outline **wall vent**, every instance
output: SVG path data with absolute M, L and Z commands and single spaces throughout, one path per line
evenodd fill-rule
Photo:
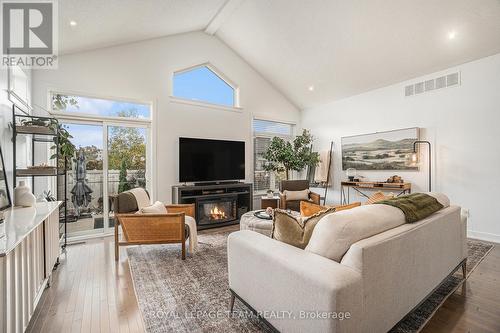
M 448 87 L 457 86 L 461 84 L 461 79 L 460 72 L 456 72 L 447 75 L 438 77 L 433 79 L 415 83 L 404 87 L 404 95 L 407 97 L 420 94 L 427 92 L 444 88 Z

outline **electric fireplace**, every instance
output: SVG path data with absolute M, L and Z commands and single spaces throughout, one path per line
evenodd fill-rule
M 237 212 L 237 196 L 226 196 L 228 197 L 206 198 L 197 201 L 197 219 L 198 225 L 202 226 L 218 224 L 233 221 L 238 219 Z

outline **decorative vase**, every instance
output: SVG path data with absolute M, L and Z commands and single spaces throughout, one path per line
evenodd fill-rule
M 14 192 L 15 204 L 17 206 L 27 207 L 31 207 L 35 205 L 36 199 L 36 198 L 31 192 L 31 191 L 30 187 L 26 185 L 25 181 L 20 181 L 18 186 L 16 187 Z

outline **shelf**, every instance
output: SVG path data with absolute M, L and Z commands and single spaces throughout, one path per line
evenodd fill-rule
M 63 172 L 57 172 L 57 169 L 49 170 L 42 170 L 34 171 L 30 169 L 17 169 L 16 172 L 16 177 L 35 177 L 46 176 L 44 177 L 51 176 L 60 176 L 66 174 Z
M 204 198 L 217 197 L 221 197 L 234 196 L 244 194 L 248 194 L 251 192 L 245 191 L 243 192 L 235 192 L 223 193 L 205 194 L 206 195 L 200 194 L 201 195 L 184 196 L 181 198 L 185 199 L 189 199 Z
M 51 129 L 47 127 L 35 126 L 22 126 L 16 125 L 16 134 L 38 135 L 52 136 L 53 137 L 57 136 L 57 133 L 56 133 Z

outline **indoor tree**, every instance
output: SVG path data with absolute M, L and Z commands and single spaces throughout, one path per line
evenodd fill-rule
M 319 162 L 319 154 L 316 152 L 312 152 L 311 146 L 314 138 L 308 130 L 304 129 L 301 135 L 295 137 L 292 141 L 288 141 L 280 137 L 273 137 L 269 146 L 263 156 L 266 161 L 263 168 L 267 171 L 272 171 L 280 173 L 284 172 L 286 179 L 289 179 L 290 171 L 302 171 L 306 166 L 315 167 Z

